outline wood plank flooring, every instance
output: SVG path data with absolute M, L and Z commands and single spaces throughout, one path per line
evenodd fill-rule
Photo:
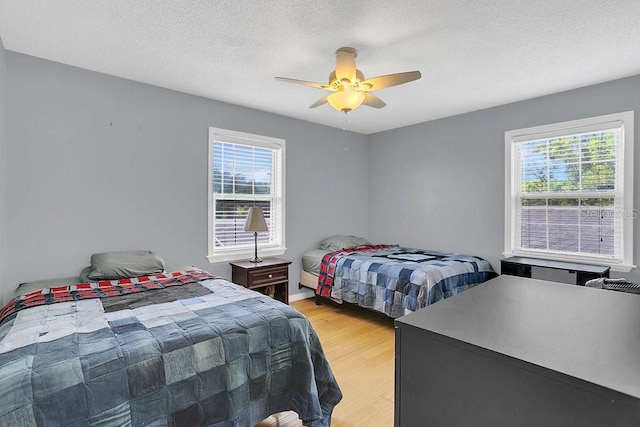
M 343 393 L 343 399 L 335 408 L 332 419 L 332 427 L 368 426 L 373 427 L 393 427 L 394 369 L 394 338 L 393 319 L 377 313 L 348 304 L 339 305 L 324 299 L 322 305 L 316 306 L 312 298 L 291 303 L 292 306 L 308 317 L 319 336 L 324 350 Z M 289 412 L 272 416 L 261 422 L 255 427 L 298 427 L 302 425 L 295 413 Z

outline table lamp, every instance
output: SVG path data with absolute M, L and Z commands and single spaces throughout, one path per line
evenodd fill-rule
M 257 263 L 264 261 L 258 257 L 257 250 L 257 240 L 258 232 L 263 231 L 268 231 L 265 219 L 263 213 L 262 208 L 258 207 L 250 207 L 244 228 L 245 231 L 254 231 L 254 258 L 250 260 L 250 262 Z

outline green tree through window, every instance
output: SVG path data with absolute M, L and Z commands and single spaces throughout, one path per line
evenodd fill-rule
M 506 199 L 505 254 L 568 260 L 578 262 L 595 262 L 611 265 L 617 264 L 628 268 L 633 265 L 633 220 L 635 213 L 633 206 L 633 111 L 601 116 L 505 132 L 507 171 Z

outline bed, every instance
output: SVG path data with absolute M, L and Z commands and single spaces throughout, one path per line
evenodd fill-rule
M 0 425 L 40 426 L 55 425 L 252 426 L 272 414 L 288 410 L 296 411 L 306 426 L 329 426 L 331 411 L 342 396 L 315 332 L 307 319 L 288 305 L 197 269 L 136 277 L 81 283 L 57 282 L 46 288 L 48 282 L 28 285 L 0 311 L 0 378 L 4 379 L 0 392 Z
M 318 302 L 318 296 L 330 298 L 338 303 L 347 302 L 378 311 L 394 318 L 399 317 L 454 295 L 497 276 L 488 261 L 475 256 L 383 244 L 373 245 L 365 239 L 353 236 L 338 235 L 321 241 L 320 248 L 306 252 L 303 256 L 300 285 L 314 290 Z

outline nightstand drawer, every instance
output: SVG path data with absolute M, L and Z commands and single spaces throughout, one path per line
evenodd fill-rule
M 251 271 L 249 271 L 249 281 L 250 287 L 279 282 L 284 281 L 288 281 L 288 267 L 286 266 L 284 267 L 279 267 L 262 269 Z

